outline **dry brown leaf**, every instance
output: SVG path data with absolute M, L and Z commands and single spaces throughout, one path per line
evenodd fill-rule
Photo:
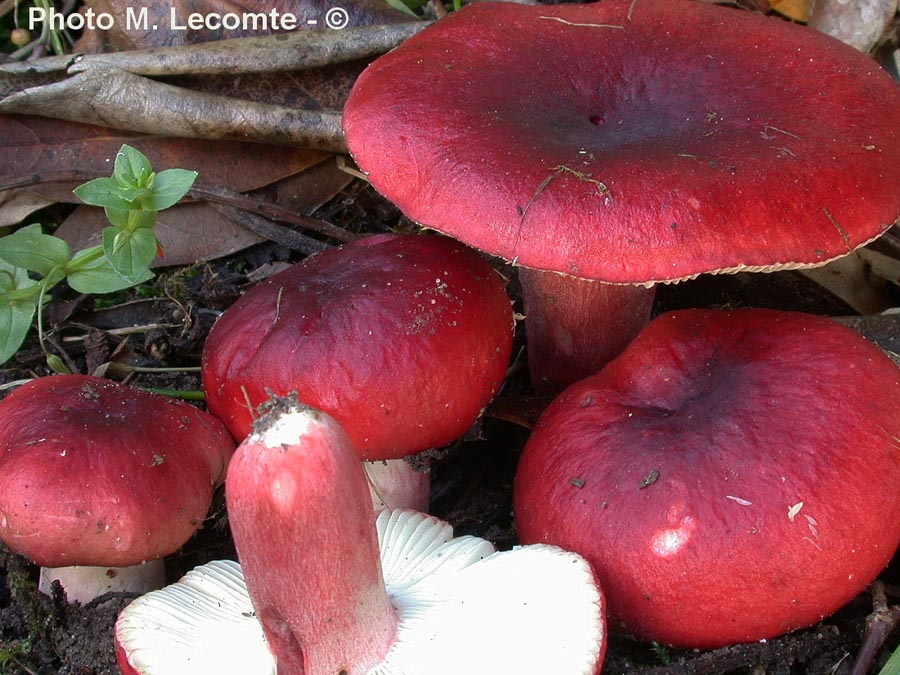
M 37 184 L 15 190 L 0 191 L 0 225 L 14 225 L 37 210 L 55 202 L 77 203 L 71 189 L 89 179 L 110 174 L 114 156 L 123 143 L 131 144 L 146 154 L 157 169 L 184 168 L 200 171 L 204 184 L 224 187 L 237 192 L 246 192 L 277 181 L 322 162 L 328 155 L 322 152 L 288 147 L 267 147 L 263 153 L 257 145 L 220 141 L 197 141 L 131 134 L 93 126 L 30 116 L 0 116 L 0 156 L 4 157 L 0 184 L 27 176 L 35 176 Z M 47 182 L 41 177 L 71 173 L 69 180 Z
M 266 147 L 264 151 L 257 145 L 226 141 L 192 141 L 114 131 L 106 128 L 37 117 L 0 115 L 0 156 L 4 157 L 0 180 L 30 175 L 51 174 L 72 171 L 89 178 L 110 175 L 115 155 L 123 143 L 128 143 L 147 155 L 153 166 L 159 170 L 177 167 L 199 171 L 204 184 L 222 186 L 240 192 L 255 189 L 303 170 L 322 161 L 329 154 L 318 151 L 287 147 Z M 76 202 L 74 195 L 65 201 Z M 74 178 L 74 185 L 84 181 Z
M 820 267 L 798 271 L 843 301 L 854 310 L 861 314 L 875 314 L 890 308 L 893 302 L 885 280 L 873 274 L 871 267 L 858 251 Z
M 154 263 L 155 267 L 189 264 L 199 261 L 205 261 L 231 254 L 264 240 L 261 236 L 226 218 L 206 203 L 181 204 L 160 213 L 156 231 L 165 255 Z M 302 172 L 291 176 L 254 194 L 268 202 L 298 213 L 309 213 L 336 194 L 352 179 L 338 168 L 332 157 Z M 102 210 L 94 207 L 81 206 L 74 211 L 55 232 L 75 250 L 100 243 L 100 231 L 107 225 Z
M 877 250 L 870 248 L 863 248 L 858 251 L 863 260 L 870 266 L 872 273 L 876 276 L 897 286 L 900 286 L 900 259 Z
M 325 13 L 336 4 L 330 0 L 248 0 L 228 2 L 224 0 L 174 0 L 163 3 L 146 3 L 148 29 L 134 28 L 126 31 L 129 10 L 132 15 L 144 8 L 117 0 L 87 0 L 82 10 L 91 9 L 96 13 L 107 12 L 115 18 L 114 30 L 105 31 L 87 31 L 75 45 L 75 50 L 87 53 L 189 44 L 244 36 L 269 34 L 274 31 L 172 30 L 171 12 L 175 14 L 177 26 L 185 26 L 191 13 L 202 17 L 217 14 L 234 13 L 240 15 L 273 12 L 296 15 L 302 29 L 317 28 L 323 24 Z M 377 25 L 409 21 L 412 17 L 393 9 L 382 0 L 355 0 L 345 4 L 351 26 Z M 307 24 L 309 20 L 318 21 L 315 26 Z M 148 27 L 157 26 L 156 31 Z
M 795 21 L 802 22 L 806 22 L 809 18 L 812 5 L 814 0 L 770 0 L 771 9 L 780 14 Z
M 0 227 L 15 225 L 23 220 L 32 213 L 53 204 L 56 200 L 37 194 L 21 191 L 9 191 L 0 195 Z

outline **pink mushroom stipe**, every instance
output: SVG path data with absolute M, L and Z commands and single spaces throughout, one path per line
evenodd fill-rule
M 900 536 L 900 450 L 900 371 L 883 352 L 853 331 L 826 318 L 789 312 L 687 310 L 666 314 L 654 320 L 623 353 L 600 372 L 567 388 L 541 416 L 524 450 L 516 476 L 514 500 L 516 524 L 522 542 L 554 544 L 581 553 L 591 562 L 607 595 L 612 624 L 645 640 L 703 649 L 773 637 L 818 622 L 858 595 L 892 559 Z
M 140 598 L 124 610 L 116 624 L 117 657 L 124 675 L 168 675 L 207 672 L 253 675 L 491 675 L 502 672 L 541 675 L 598 675 L 606 647 L 603 597 L 591 569 L 580 556 L 543 544 L 497 553 L 489 542 L 470 536 L 453 538 L 451 526 L 426 514 L 400 509 L 373 512 L 361 463 L 346 434 L 330 416 L 290 401 L 276 401 L 239 449 L 229 469 L 226 488 L 229 516 L 241 566 L 224 560 L 197 568 L 178 583 Z
M 51 581 L 59 580 L 70 601 L 85 602 L 109 590 L 143 592 L 165 585 L 163 557 L 176 551 L 199 529 L 209 510 L 214 488 L 222 482 L 235 443 L 220 421 L 188 404 L 96 377 L 76 375 L 59 375 L 36 379 L 16 389 L 0 403 L 0 538 L 9 548 L 41 566 L 41 588 L 48 592 Z
M 238 440 L 249 435 L 255 408 L 269 396 L 296 392 L 302 402 L 327 412 L 340 422 L 369 469 L 377 504 L 428 509 L 428 475 L 410 468 L 403 458 L 454 442 L 472 426 L 502 384 L 511 353 L 514 324 L 512 308 L 501 278 L 476 252 L 446 237 L 384 234 L 362 238 L 350 244 L 312 256 L 249 290 L 217 320 L 203 351 L 203 382 L 210 411 L 224 421 Z
M 894 120 L 900 118 L 900 89 L 873 59 L 819 32 L 775 18 L 697 0 L 606 0 L 582 4 L 538 5 L 476 2 L 435 23 L 370 65 L 357 80 L 345 107 L 343 123 L 349 151 L 375 187 L 413 220 L 529 270 L 522 277 L 533 384 L 550 392 L 592 374 L 624 347 L 649 319 L 653 284 L 689 279 L 701 274 L 817 267 L 880 236 L 900 215 L 900 136 Z

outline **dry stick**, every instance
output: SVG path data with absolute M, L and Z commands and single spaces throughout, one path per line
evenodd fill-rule
M 371 58 L 388 51 L 426 27 L 430 22 L 415 22 L 334 30 L 300 31 L 262 37 L 245 37 L 191 45 L 99 54 L 83 54 L 48 57 L 34 61 L 0 64 L 0 73 L 31 76 L 37 73 L 62 72 L 73 74 L 89 70 L 114 69 L 147 76 L 230 74 L 310 69 L 361 59 Z
M 886 599 L 883 582 L 877 580 L 870 586 L 873 602 L 873 612 L 866 617 L 866 629 L 862 644 L 852 668 L 850 675 L 864 675 L 869 672 L 877 654 L 883 645 L 886 639 L 894 629 L 900 617 L 900 610 L 897 606 L 889 607 Z
M 308 255 L 328 249 L 330 245 L 279 225 L 267 219 L 257 215 L 229 205 L 212 203 L 211 207 L 233 221 L 273 242 L 291 249 Z
M 334 152 L 345 152 L 340 113 L 335 111 L 310 111 L 197 92 L 159 82 L 123 71 L 113 69 L 80 73 L 61 81 L 25 90 L 0 99 L 0 113 L 30 114 L 158 135 L 200 139 L 223 139 L 298 146 Z
M 221 187 L 199 186 L 195 185 L 188 194 L 194 197 L 212 203 L 217 203 L 235 207 L 245 212 L 255 213 L 265 217 L 290 223 L 307 230 L 314 231 L 342 242 L 348 242 L 358 238 L 357 235 L 327 221 L 306 216 L 302 216 L 271 203 L 255 199 L 250 195 L 232 191 Z

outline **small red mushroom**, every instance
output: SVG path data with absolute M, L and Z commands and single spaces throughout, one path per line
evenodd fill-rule
M 388 505 L 428 508 L 427 474 L 412 472 L 401 458 L 455 441 L 471 427 L 501 385 L 511 352 L 514 321 L 511 305 L 499 275 L 476 253 L 453 240 L 437 236 L 375 235 L 308 258 L 248 291 L 217 320 L 203 351 L 203 382 L 210 411 L 224 421 L 238 440 L 248 436 L 255 408 L 268 398 L 268 391 L 281 396 L 296 390 L 301 401 L 330 413 L 343 425 L 363 460 L 371 461 L 370 471 L 400 472 L 400 480 L 412 481 L 399 497 L 384 494 L 383 482 L 378 491 Z M 396 486 L 397 476 L 387 482 Z
M 823 34 L 780 20 L 704 2 L 681 0 L 606 0 L 584 4 L 533 5 L 476 2 L 435 23 L 370 65 L 357 80 L 345 107 L 343 124 L 349 150 L 374 187 L 417 222 L 521 266 L 530 365 L 535 388 L 555 391 L 596 371 L 627 344 L 649 319 L 654 284 L 689 279 L 701 274 L 815 267 L 848 253 L 882 234 L 900 215 L 900 131 L 900 89 L 872 59 Z
M 111 589 L 144 592 L 165 584 L 162 558 L 180 548 L 201 525 L 210 507 L 213 489 L 222 482 L 235 445 L 225 427 L 215 418 L 187 404 L 96 377 L 76 375 L 60 375 L 36 379 L 16 389 L 0 403 L 0 542 L 41 566 L 41 587 L 47 592 L 52 581 L 59 580 L 70 602 L 85 602 Z
M 879 349 L 851 330 L 823 317 L 765 310 L 715 311 L 688 310 L 666 314 L 653 321 L 620 356 L 597 374 L 567 388 L 541 416 L 523 452 L 515 481 L 515 519 L 522 543 L 550 543 L 581 553 L 592 563 L 607 596 L 612 623 L 641 638 L 684 647 L 709 648 L 772 637 L 819 621 L 852 599 L 884 569 L 900 542 L 900 433 L 900 371 Z
M 277 401 L 238 450 L 227 474 L 226 493 L 229 517 L 241 566 L 223 560 L 196 568 L 180 582 L 137 599 L 120 614 L 116 624 L 117 657 L 123 674 L 159 675 L 182 672 L 299 675 L 361 675 L 381 673 L 397 675 L 490 675 L 598 675 L 606 648 L 604 600 L 590 566 L 579 555 L 541 544 L 497 553 L 488 541 L 469 536 L 455 538 L 449 525 L 429 515 L 400 508 L 373 513 L 362 466 L 346 434 L 331 417 L 291 401 Z

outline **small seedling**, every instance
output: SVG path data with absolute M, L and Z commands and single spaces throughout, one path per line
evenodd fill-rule
M 112 177 L 95 179 L 76 188 L 73 192 L 86 204 L 104 207 L 110 225 L 102 231 L 102 244 L 72 253 L 67 242 L 58 237 L 44 233 L 40 224 L 28 225 L 0 239 L 0 364 L 5 363 L 21 346 L 36 316 L 39 337 L 50 367 L 57 371 L 66 370 L 60 359 L 48 353 L 44 345 L 41 307 L 46 303 L 48 290 L 64 279 L 76 292 L 94 294 L 114 292 L 143 283 L 154 277 L 149 267 L 161 250 L 154 231 L 158 212 L 175 204 L 189 191 L 197 176 L 197 172 L 174 168 L 154 174 L 148 159 L 136 149 L 124 144 L 116 156 Z

